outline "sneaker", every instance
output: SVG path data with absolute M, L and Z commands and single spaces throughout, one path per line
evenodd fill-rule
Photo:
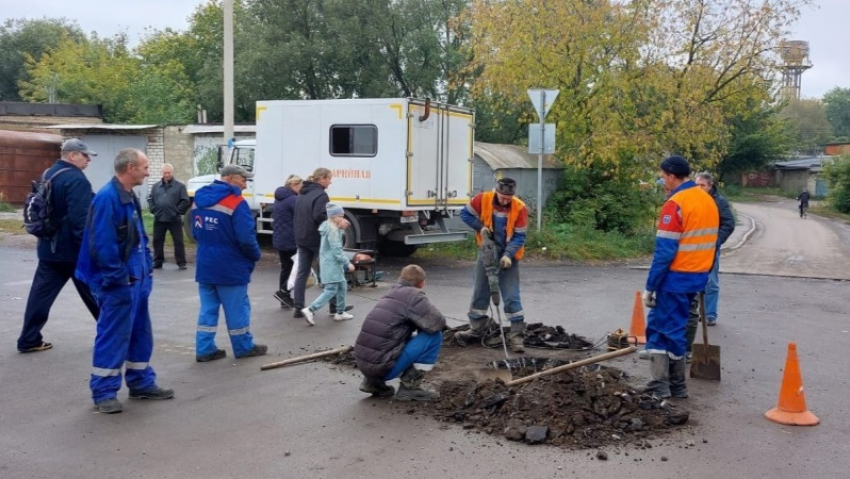
M 25 353 L 38 352 L 48 350 L 53 347 L 51 343 L 42 341 L 40 344 L 28 348 L 18 349 L 19 353 Z
M 278 300 L 281 304 L 281 308 L 293 308 L 293 300 L 289 294 L 283 290 L 279 290 L 273 294 L 274 298 Z
M 158 399 L 156 400 L 170 399 L 174 397 L 174 390 L 170 389 L 164 389 L 158 386 L 154 386 L 145 390 L 131 390 L 129 393 L 129 399 Z
M 345 313 L 354 309 L 354 306 L 352 305 L 347 305 L 344 310 Z M 329 309 L 328 314 L 332 316 L 338 313 L 332 309 Z
M 178 270 L 185 270 L 187 269 L 187 265 L 183 264 L 182 265 L 178 265 Z
M 343 313 L 336 313 L 332 318 L 336 321 L 343 321 L 350 320 L 354 318 L 354 316 L 349 313 L 345 312 L 341 312 Z
M 687 364 L 689 364 L 692 362 L 693 354 L 692 352 L 686 352 L 685 359 Z
M 250 350 L 243 355 L 237 358 L 245 358 L 261 356 L 266 355 L 268 347 L 265 345 L 255 344 Z
M 309 307 L 306 307 L 300 310 L 300 311 L 307 323 L 312 326 L 315 325 L 314 319 L 314 315 L 313 311 L 311 311 Z
M 302 312 L 301 313 L 301 308 L 295 308 L 293 315 L 294 318 L 303 318 L 304 316 Z
M 99 413 L 110 414 L 119 413 L 123 411 L 123 406 L 121 402 L 115 398 L 110 398 L 95 404 L 95 408 Z
M 706 318 L 706 324 L 709 326 L 715 326 L 717 323 L 717 318 Z
M 207 362 L 225 358 L 227 355 L 225 350 L 221 349 L 217 349 L 213 352 L 202 356 L 196 356 L 196 362 Z

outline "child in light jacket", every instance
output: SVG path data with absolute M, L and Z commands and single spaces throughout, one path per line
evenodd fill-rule
M 344 211 L 342 207 L 329 202 L 326 207 L 328 219 L 320 225 L 319 230 L 321 237 L 319 260 L 321 282 L 324 286 L 324 291 L 307 307 L 302 309 L 305 319 L 311 326 L 315 324 L 314 319 L 314 313 L 335 297 L 336 311 L 332 318 L 336 321 L 343 321 L 352 319 L 353 315 L 345 311 L 345 303 L 347 287 L 345 271 L 353 272 L 355 268 L 349 261 L 343 251 L 343 232 L 339 225 L 344 218 Z

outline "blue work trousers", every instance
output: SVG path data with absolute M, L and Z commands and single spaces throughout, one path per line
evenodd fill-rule
M 681 359 L 684 355 L 687 347 L 686 328 L 688 320 L 691 301 L 693 301 L 696 293 L 672 293 L 659 290 L 656 294 L 656 306 L 649 310 L 646 327 L 646 342 L 645 349 L 650 353 L 668 354 L 672 359 Z
M 347 283 L 343 280 L 342 282 L 324 283 L 324 288 L 322 293 L 309 306 L 310 310 L 314 312 L 322 308 L 325 304 L 332 303 L 332 307 L 337 309 L 330 311 L 333 313 L 340 313 L 345 311 L 346 303 Z
M 718 247 L 713 268 L 710 270 L 707 283 L 705 288 L 706 306 L 705 304 L 706 319 L 717 319 L 718 315 L 719 285 L 719 277 L 720 249 Z
M 125 366 L 125 378 L 127 386 L 131 391 L 145 390 L 155 386 L 156 375 L 149 363 L 153 349 L 153 337 L 148 302 L 152 287 L 152 278 L 147 274 L 142 274 L 142 278 L 137 280 L 131 285 L 122 285 L 94 291 L 101 311 L 97 323 L 93 355 L 93 369 L 90 381 L 92 396 L 95 404 L 116 397 L 121 385 L 122 379 L 121 366 Z
M 502 306 L 508 320 L 512 322 L 520 322 L 524 320 L 524 313 L 521 302 L 519 270 L 519 261 L 515 259 L 509 269 L 499 269 L 499 287 L 501 294 Z M 491 300 L 490 289 L 482 258 L 479 251 L 473 278 L 473 296 L 468 316 L 470 320 L 482 319 L 488 316 L 488 308 Z
M 233 350 L 234 356 L 238 358 L 243 356 L 254 347 L 253 337 L 249 330 L 251 310 L 247 284 L 241 285 L 219 285 L 204 283 L 199 283 L 200 308 L 196 336 L 196 356 L 200 357 L 214 353 L 217 349 L 215 339 L 219 318 L 219 311 L 223 307 L 228 332 Z
M 393 368 L 384 379 L 386 381 L 399 377 L 404 371 L 413 366 L 417 369 L 425 371 L 431 370 L 436 363 L 442 344 L 443 337 L 442 332 L 432 333 L 428 333 L 421 331 L 406 343 L 400 355 Z

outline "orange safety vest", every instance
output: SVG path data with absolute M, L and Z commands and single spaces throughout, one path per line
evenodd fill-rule
M 678 240 L 679 244 L 677 252 L 670 266 L 670 271 L 693 273 L 702 273 L 710 271 L 714 263 L 716 250 L 719 224 L 719 211 L 713 198 L 707 193 L 698 187 L 693 187 L 678 192 L 667 201 L 677 203 L 682 219 L 683 230 Z
M 493 226 L 493 222 L 492 217 L 494 209 L 493 203 L 495 194 L 494 190 L 482 193 L 481 207 L 482 209 L 480 219 L 484 226 L 492 230 Z M 519 215 L 520 211 L 525 207 L 525 203 L 517 197 L 513 197 L 510 206 L 507 220 L 506 233 L 506 243 L 510 242 L 513 235 L 514 227 Z M 524 254 L 524 245 L 514 254 L 514 259 L 521 260 Z M 480 232 L 476 232 L 476 238 L 480 248 L 482 239 Z

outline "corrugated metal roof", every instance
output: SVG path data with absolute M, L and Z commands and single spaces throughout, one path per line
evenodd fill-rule
M 494 170 L 513 168 L 537 168 L 538 156 L 534 155 L 528 153 L 528 148 L 523 146 L 475 142 L 474 147 L 474 153 L 484 161 Z M 564 166 L 552 155 L 544 155 L 543 168 L 561 169 Z
M 128 125 L 106 124 L 62 124 L 58 125 L 54 125 L 46 126 L 45 128 L 64 130 L 98 130 L 117 131 L 140 130 L 155 128 L 161 126 L 156 124 L 146 125 Z
M 830 162 L 834 159 L 828 156 L 821 156 L 817 157 L 810 157 L 793 160 L 776 162 L 772 165 L 779 169 L 805 169 L 820 168 L 826 160 Z
M 191 125 L 188 125 L 184 128 L 183 133 L 188 134 L 223 133 L 224 127 L 221 125 L 195 124 Z M 256 133 L 256 125 L 234 125 L 234 133 Z

